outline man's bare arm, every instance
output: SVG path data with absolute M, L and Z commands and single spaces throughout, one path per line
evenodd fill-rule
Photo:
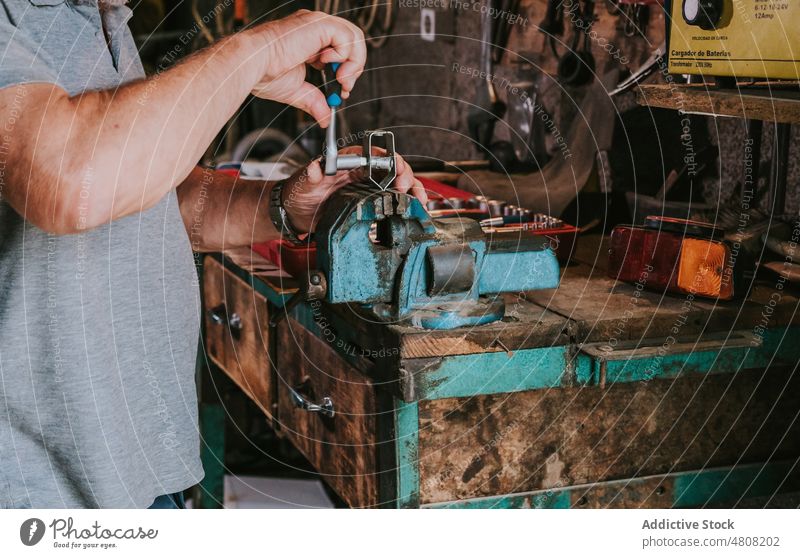
M 251 245 L 256 242 L 262 242 L 279 237 L 279 233 L 272 225 L 268 213 L 269 191 L 273 184 L 264 181 L 240 179 L 209 169 L 196 167 L 177 190 L 180 210 L 193 250 L 197 252 L 220 251 L 224 249 Z
M 327 125 L 328 112 L 322 93 L 304 81 L 306 61 L 318 66 L 333 60 L 346 60 L 347 70 L 342 75 L 343 90 L 349 91 L 363 68 L 365 49 L 360 31 L 346 21 L 323 14 L 304 12 L 229 37 L 157 76 L 108 91 L 89 92 L 73 97 L 55 85 L 38 83 L 13 86 L 0 90 L 0 121 L 15 123 L 7 132 L 10 138 L 2 195 L 24 218 L 46 231 L 61 234 L 79 232 L 146 209 L 156 204 L 167 192 L 185 180 L 213 138 L 250 92 L 296 105 Z
M 256 180 L 239 179 L 208 169 L 195 168 L 177 189 L 180 211 L 194 250 L 199 252 L 220 250 L 246 246 L 280 237 L 280 233 L 272 226 L 269 211 L 270 190 L 274 184 Z M 318 159 L 286 179 L 283 191 L 283 203 L 291 226 L 297 234 L 312 231 L 320 217 L 324 202 L 336 190 L 353 182 L 364 182 L 364 170 L 341 171 L 333 176 L 325 176 Z M 395 154 L 397 175 L 392 187 L 396 191 L 412 195 L 426 203 L 427 197 L 421 182 L 414 177 L 412 169 L 401 156 Z M 361 147 L 348 147 L 341 150 L 342 154 L 361 153 Z M 382 150 L 374 148 L 376 153 L 383 154 Z

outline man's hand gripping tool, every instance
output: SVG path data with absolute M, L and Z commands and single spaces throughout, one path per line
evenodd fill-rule
M 331 176 L 342 170 L 351 170 L 361 168 L 366 169 L 369 182 L 382 190 L 388 189 L 396 177 L 394 136 L 392 132 L 379 130 L 365 132 L 363 153 L 361 155 L 351 154 L 339 155 L 336 118 L 337 109 L 341 106 L 343 100 L 341 96 L 341 84 L 335 79 L 340 63 L 328 63 L 325 68 L 325 94 L 327 103 L 331 110 L 331 116 L 330 123 L 326 131 L 326 136 L 323 165 L 325 175 Z M 373 147 L 379 147 L 385 150 L 385 155 L 373 155 Z

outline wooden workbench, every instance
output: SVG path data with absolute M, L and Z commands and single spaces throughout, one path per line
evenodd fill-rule
M 370 321 L 357 306 L 299 305 L 273 329 L 267 322 L 291 292 L 292 280 L 280 279 L 269 265 L 251 252 L 207 257 L 204 266 L 204 306 L 216 316 L 205 321 L 206 350 L 215 367 L 225 372 L 255 400 L 277 429 L 302 452 L 326 482 L 352 507 L 640 507 L 728 505 L 748 496 L 764 496 L 800 488 L 800 473 L 793 468 L 800 451 L 800 388 L 796 370 L 800 357 L 797 293 L 769 278 L 758 283 L 747 302 L 719 302 L 641 291 L 605 277 L 606 252 L 601 237 L 583 237 L 572 264 L 564 268 L 560 288 L 506 296 L 507 312 L 503 321 L 479 327 L 436 332 Z M 296 407 L 298 396 L 316 404 L 328 399 L 335 408 L 334 417 Z M 203 482 L 210 487 L 222 486 L 212 477 Z M 219 457 L 221 448 L 211 448 L 206 455 Z M 213 430 L 213 421 L 201 419 L 201 425 Z

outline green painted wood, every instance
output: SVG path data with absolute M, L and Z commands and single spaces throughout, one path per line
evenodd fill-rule
M 622 494 L 626 491 L 645 496 L 656 494 L 651 487 L 662 486 L 671 491 L 663 496 L 672 502 L 673 508 L 682 508 L 715 505 L 728 505 L 744 498 L 760 498 L 783 492 L 792 492 L 799 489 L 797 475 L 789 477 L 797 465 L 792 460 L 765 464 L 751 464 L 636 478 L 523 493 L 511 494 L 449 502 L 426 504 L 424 508 L 471 509 L 495 508 L 506 509 L 532 508 L 537 509 L 563 509 L 580 506 L 579 502 L 582 496 L 592 497 L 592 491 L 599 491 L 608 494 Z M 620 503 L 625 502 L 624 496 L 620 496 Z
M 661 340 L 661 344 L 637 349 L 634 356 L 622 350 L 618 356 L 611 352 L 606 360 L 606 383 L 645 381 L 657 378 L 672 378 L 682 374 L 699 373 L 734 373 L 742 369 L 761 368 L 796 362 L 800 357 L 800 344 L 789 340 L 800 339 L 800 328 L 789 328 L 778 328 L 765 331 L 763 338 L 748 346 L 736 346 L 693 350 L 690 343 L 682 352 L 673 352 L 668 339 Z M 602 361 L 595 356 L 580 352 L 576 359 L 576 375 L 578 384 L 595 385 L 602 383 Z
M 407 403 L 395 398 L 394 419 L 395 423 L 394 433 L 395 449 L 397 464 L 397 483 L 396 508 L 415 508 L 419 506 L 419 489 L 420 485 L 419 474 L 419 416 L 417 403 Z
M 572 379 L 564 377 L 569 365 L 573 365 L 578 385 L 596 385 L 601 383 L 601 361 L 596 357 L 582 352 L 575 356 L 570 356 L 568 345 L 520 350 L 512 353 L 494 352 L 426 359 L 407 359 L 397 364 L 410 374 L 389 373 L 390 377 L 374 378 L 381 382 L 400 382 L 389 390 L 409 401 L 504 393 L 556 387 Z M 800 361 L 800 344 L 791 340 L 800 338 L 800 326 L 753 331 L 759 342 L 751 346 L 734 345 L 729 348 L 707 348 L 707 344 L 696 347 L 679 345 L 682 352 L 673 352 L 668 340 L 643 340 L 641 344 L 651 343 L 650 351 L 641 349 L 639 356 L 606 359 L 605 383 L 645 381 L 657 378 L 668 378 L 687 373 L 734 373 L 742 369 L 763 367 Z M 362 356 L 361 341 L 342 323 L 337 323 L 334 315 L 322 317 L 320 309 L 301 302 L 290 314 L 312 333 L 330 344 L 349 364 L 368 374 L 372 371 L 371 361 Z M 281 307 L 288 297 L 279 294 L 266 284 L 220 256 L 215 256 L 273 304 Z M 657 349 L 666 342 L 662 355 Z
M 504 352 L 494 352 L 452 356 L 433 359 L 417 359 L 416 365 L 413 360 L 405 360 L 403 365 L 414 374 L 416 400 L 475 396 L 481 394 L 509 393 L 534 389 L 545 389 L 560 386 L 567 363 L 567 348 L 562 346 L 515 351 L 511 354 Z
M 276 291 L 265 282 L 257 278 L 247 271 L 241 268 L 220 254 L 212 254 L 212 256 L 225 266 L 231 272 L 245 282 L 258 293 L 265 297 L 269 302 L 279 308 L 283 307 L 292 294 L 281 294 Z
M 572 489 L 561 489 L 559 490 L 546 490 L 528 493 L 510 494 L 494 497 L 478 498 L 449 502 L 427 504 L 421 507 L 428 509 L 521 509 L 525 508 L 538 509 L 570 509 Z
M 728 469 L 710 470 L 684 474 L 675 479 L 673 497 L 674 507 L 697 507 L 715 503 L 734 503 L 743 498 L 752 498 L 769 496 L 777 492 L 785 484 L 790 485 L 782 488 L 786 491 L 797 489 L 796 482 L 794 487 L 787 481 L 796 464 L 792 462 L 775 462 L 764 464 L 750 464 Z
M 201 440 L 201 460 L 205 474 L 198 486 L 196 507 L 206 509 L 221 508 L 224 500 L 224 476 L 225 472 L 224 459 L 225 437 L 225 410 L 221 404 L 201 402 L 199 406 L 199 424 Z

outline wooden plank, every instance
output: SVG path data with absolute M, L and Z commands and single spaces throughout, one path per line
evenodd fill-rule
M 466 327 L 447 330 L 428 330 L 399 323 L 383 322 L 357 304 L 323 305 L 317 309 L 301 308 L 295 313 L 296 317 L 304 316 L 304 323 L 311 319 L 335 326 L 339 338 L 346 339 L 355 356 L 369 357 L 378 353 L 377 360 L 423 358 L 514 351 L 530 348 L 567 345 L 573 332 L 570 320 L 529 301 L 529 292 L 518 293 L 505 293 L 506 315 L 502 320 L 478 327 Z
M 303 454 L 328 484 L 352 507 L 371 507 L 379 505 L 378 490 L 377 457 L 379 449 L 377 420 L 378 408 L 375 387 L 362 375 L 340 358 L 333 349 L 291 318 L 286 318 L 277 328 L 278 346 L 276 370 L 279 379 L 278 398 L 278 419 L 281 430 Z M 317 404 L 326 396 L 333 401 L 335 413 L 331 418 L 296 407 L 290 395 L 289 388 L 297 390 L 308 399 Z
M 684 113 L 752 119 L 787 123 L 800 123 L 800 94 L 797 90 L 797 85 L 758 84 L 735 90 L 723 90 L 704 84 L 679 85 L 673 84 L 658 84 L 654 85 L 642 85 L 637 91 L 637 103 L 648 106 L 678 110 Z
M 703 374 L 734 373 L 744 369 L 765 368 L 794 365 L 800 358 L 800 347 L 783 341 L 784 337 L 797 338 L 800 333 L 800 327 L 787 330 L 772 328 L 762 337 L 755 336 L 753 331 L 716 333 L 690 337 L 683 340 L 670 337 L 665 339 L 626 342 L 635 348 L 605 351 L 610 346 L 598 344 L 582 347 L 575 364 L 576 379 L 578 384 L 604 386 L 609 383 L 619 382 L 647 381 L 657 378 L 671 378 L 688 374 Z
M 572 330 L 572 325 L 569 319 L 528 301 L 529 293 L 505 293 L 506 315 L 503 320 L 478 327 L 467 327 L 448 330 L 427 330 L 396 324 L 389 326 L 400 342 L 400 355 L 402 359 L 436 357 L 482 353 L 514 351 L 531 348 L 555 346 L 568 344 Z
M 676 380 L 613 384 L 604 389 L 577 387 L 419 402 L 420 503 L 424 504 L 539 490 L 556 489 L 580 484 L 749 462 L 795 458 L 800 452 L 800 422 L 794 420 L 800 405 L 800 377 L 786 369 L 773 368 L 767 371 L 742 371 L 736 374 L 682 377 Z
M 550 311 L 573 320 L 578 343 L 611 342 L 728 331 L 735 329 L 754 329 L 765 320 L 764 314 L 768 313 L 765 327 L 779 327 L 800 322 L 797 312 L 800 301 L 793 294 L 779 290 L 767 283 L 757 284 L 748 300 L 717 301 L 684 295 L 648 291 L 607 277 L 604 270 L 582 263 L 568 267 L 557 289 L 528 292 L 528 299 Z M 775 293 L 781 295 L 776 300 Z

